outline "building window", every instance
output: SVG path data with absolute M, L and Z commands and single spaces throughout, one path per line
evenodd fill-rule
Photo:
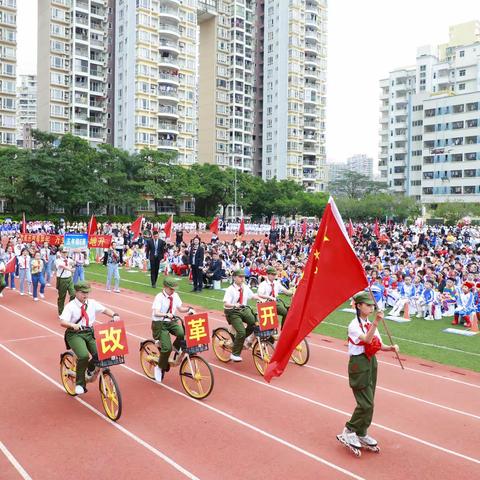
M 462 49 L 459 53 L 459 57 L 462 58 L 465 56 L 465 51 L 463 50 Z
M 462 187 L 460 186 L 453 186 L 455 187 L 450 187 L 450 194 L 454 194 L 457 195 L 462 193 Z
M 462 83 L 458 85 L 458 90 L 463 91 L 461 90 L 465 90 L 465 83 Z
M 466 194 L 475 194 L 475 186 L 467 186 L 463 187 L 463 193 Z

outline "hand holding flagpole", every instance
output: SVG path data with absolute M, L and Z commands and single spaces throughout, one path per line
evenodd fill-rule
M 381 318 L 382 322 L 388 337 L 391 345 L 392 345 L 393 347 L 394 343 L 389 330 L 387 326 L 384 318 L 382 314 Z M 377 311 L 381 311 L 376 301 L 370 286 L 369 287 L 369 291 L 372 298 L 374 300 Z M 394 349 L 397 359 L 402 369 L 404 371 L 404 367 L 402 362 L 396 349 Z

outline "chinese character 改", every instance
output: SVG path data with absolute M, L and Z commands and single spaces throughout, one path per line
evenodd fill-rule
M 124 350 L 125 346 L 120 343 L 120 341 L 122 330 L 118 328 L 111 327 L 107 329 L 99 331 L 99 334 L 102 335 L 101 341 L 102 351 L 104 354 L 110 351 L 113 353 L 117 350 Z

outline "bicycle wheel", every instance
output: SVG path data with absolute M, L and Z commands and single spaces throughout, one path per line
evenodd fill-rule
M 214 383 L 214 379 L 213 372 L 208 362 L 198 355 L 193 355 L 191 356 L 186 356 L 182 362 L 180 368 L 180 376 L 182 385 L 186 393 L 193 398 L 198 399 L 204 399 L 210 394 L 213 389 Z
M 296 346 L 291 355 L 291 358 L 296 365 L 303 366 L 308 362 L 310 353 L 308 341 L 305 339 Z
M 214 330 L 212 334 L 212 345 L 214 353 L 218 360 L 225 363 L 230 361 L 230 355 L 232 351 L 234 336 L 225 328 L 221 327 Z
M 148 340 L 141 343 L 140 350 L 140 362 L 143 370 L 147 377 L 151 379 L 155 379 L 154 372 L 154 367 L 158 365 L 159 352 L 158 348 L 153 340 Z
M 254 344 L 252 350 L 253 361 L 258 372 L 263 376 L 266 369 L 274 352 L 274 348 L 271 342 L 265 340 L 261 340 L 257 339 Z
M 103 406 L 106 414 L 111 420 L 115 421 L 120 418 L 122 411 L 122 401 L 120 391 L 117 383 L 113 375 L 108 368 L 101 372 L 99 379 L 99 388 Z
M 60 372 L 62 383 L 67 393 L 72 396 L 75 396 L 76 376 L 76 357 L 70 352 L 66 352 L 61 355 L 60 364 Z

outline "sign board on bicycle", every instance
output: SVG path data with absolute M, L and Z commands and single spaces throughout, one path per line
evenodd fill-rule
M 123 356 L 128 354 L 128 347 L 125 326 L 123 321 L 118 321 L 105 324 L 96 323 L 94 326 L 94 332 L 99 360 L 104 360 L 116 356 Z
M 195 346 L 208 344 L 210 342 L 210 338 L 208 322 L 208 313 L 200 313 L 198 314 L 185 316 L 184 320 L 185 324 L 185 338 L 188 349 Z
M 87 249 L 88 245 L 88 234 L 65 234 L 64 239 L 64 247 L 68 249 Z
M 272 330 L 278 328 L 279 324 L 276 302 L 274 301 L 268 301 L 270 302 L 257 303 L 257 308 L 259 327 L 260 331 Z

